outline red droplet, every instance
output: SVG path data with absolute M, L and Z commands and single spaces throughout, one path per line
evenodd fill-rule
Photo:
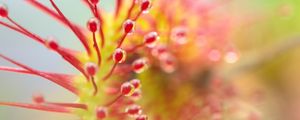
M 125 96 L 128 96 L 132 95 L 133 91 L 134 93 L 134 87 L 131 83 L 127 82 L 126 82 L 122 84 L 121 87 L 121 94 Z
M 92 32 L 96 32 L 100 23 L 99 22 L 97 18 L 93 18 L 89 19 L 89 21 L 87 22 L 87 26 L 90 31 Z
M 182 45 L 186 43 L 187 43 L 187 28 L 182 26 L 178 27 L 176 27 L 172 29 L 171 34 L 171 40 L 180 45 Z
M 134 72 L 139 73 L 143 72 L 146 68 L 147 66 L 147 60 L 145 58 L 141 58 L 136 60 L 135 60 L 132 65 L 133 69 Z
M 48 47 L 49 48 L 53 50 L 58 50 L 60 46 L 59 45 L 57 41 L 53 38 L 48 38 L 48 41 L 47 39 L 46 43 Z
M 139 100 L 141 98 L 142 94 L 141 90 L 139 89 L 135 89 L 131 96 L 132 99 L 135 100 Z
M 5 4 L 0 4 L 0 16 L 3 17 L 7 17 L 8 15 L 8 10 Z
M 92 63 L 87 63 L 85 66 L 85 70 L 88 75 L 92 76 L 96 75 L 97 71 L 98 68 L 96 64 Z
M 113 56 L 113 60 L 118 63 L 121 63 L 125 61 L 126 57 L 126 53 L 123 49 L 119 48 L 117 48 L 114 53 Z
M 140 8 L 143 13 L 148 13 L 149 10 L 151 6 L 151 4 L 150 0 L 142 0 L 141 4 L 141 8 Z
M 140 88 L 141 86 L 140 80 L 136 79 L 131 80 L 130 82 L 135 88 L 136 89 Z
M 107 117 L 107 109 L 104 107 L 99 107 L 96 109 L 96 113 L 97 119 L 103 119 Z
M 162 53 L 164 54 L 160 55 L 160 58 L 159 58 L 161 62 L 161 67 L 165 72 L 170 73 L 174 72 L 176 67 L 176 60 L 174 56 L 169 53 Z
M 148 117 L 145 115 L 140 115 L 136 117 L 136 120 L 148 120 Z
M 45 102 L 43 95 L 39 94 L 34 94 L 32 97 L 33 102 L 37 104 L 40 104 Z
M 92 3 L 94 5 L 98 4 L 99 2 L 99 0 L 89 0 L 91 4 Z
M 130 106 L 125 109 L 125 112 L 130 115 L 136 115 L 141 113 L 142 111 L 140 106 L 138 105 L 132 105 Z
M 166 46 L 162 45 L 158 45 L 160 46 L 155 46 L 157 47 L 153 48 L 151 52 L 153 56 L 158 57 L 156 58 L 160 58 L 160 56 L 167 52 L 167 50 Z
M 129 33 L 133 32 L 134 28 L 135 22 L 129 19 L 125 21 L 123 25 L 124 31 L 126 34 Z
M 156 33 L 158 32 L 151 32 L 147 34 L 144 38 L 144 42 L 146 45 L 146 46 L 151 48 L 155 46 L 159 38 L 158 34 Z

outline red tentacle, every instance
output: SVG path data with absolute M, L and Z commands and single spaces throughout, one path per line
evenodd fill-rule
M 67 24 L 69 27 L 81 42 L 85 48 L 88 54 L 91 55 L 91 50 L 88 44 L 88 41 L 87 40 L 81 31 L 72 24 L 64 15 L 57 6 L 54 2 L 53 0 L 50 0 L 51 4 L 55 9 L 61 17 Z
M 0 57 L 20 67 L 21 67 L 31 73 L 42 77 L 47 79 L 65 88 L 75 94 L 77 94 L 77 90 L 72 84 L 70 81 L 63 80 L 53 76 L 54 74 L 51 75 L 47 74 L 44 73 L 36 70 L 20 63 L 13 60 L 1 54 L 0 53 Z M 62 77 L 61 75 L 60 78 Z
M 21 103 L 5 102 L 0 102 L 0 105 L 10 106 L 24 108 L 28 109 L 32 109 L 51 112 L 67 113 L 71 113 L 71 110 L 64 107 L 57 106 L 51 105 L 47 105 L 35 104 Z

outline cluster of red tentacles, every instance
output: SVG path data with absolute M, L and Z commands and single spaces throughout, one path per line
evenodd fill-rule
M 134 0 L 129 8 L 127 16 L 120 28 L 121 28 L 123 34 L 117 42 L 115 50 L 107 60 L 111 60 L 115 63 L 111 66 L 111 70 L 101 79 L 95 77 L 100 71 L 105 59 L 102 59 L 102 49 L 107 46 L 107 39 L 105 35 L 105 31 L 103 28 L 104 22 L 109 22 L 104 20 L 98 5 L 101 1 L 97 0 L 83 0 L 83 3 L 90 9 L 93 16 L 91 19 L 87 20 L 87 28 L 88 32 L 92 33 L 92 42 L 88 37 L 84 28 L 75 24 L 65 16 L 54 1 L 55 0 L 49 0 L 49 1 L 54 9 L 48 7 L 35 0 L 29 0 L 25 1 L 54 18 L 70 29 L 78 39 L 85 49 L 86 56 L 93 58 L 96 54 L 97 61 L 96 63 L 92 62 L 84 62 L 77 56 L 79 52 L 64 47 L 59 44 L 55 38 L 44 38 L 30 31 L 21 25 L 16 21 L 10 17 L 8 9 L 4 4 L 0 5 L 0 17 L 4 18 L 9 21 L 7 22 L 0 21 L 1 25 L 30 38 L 60 55 L 63 59 L 69 63 L 83 75 L 87 83 L 91 83 L 94 89 L 92 96 L 95 96 L 99 93 L 97 81 L 101 80 L 106 81 L 112 76 L 114 72 L 123 71 L 121 66 L 117 68 L 117 65 L 126 61 L 126 54 L 134 52 L 137 48 L 145 46 L 146 47 L 154 47 L 159 38 L 157 32 L 151 32 L 144 37 L 144 42 L 141 44 L 131 49 L 124 49 L 122 46 L 126 38 L 129 34 L 134 33 L 137 19 L 144 13 L 148 13 L 151 6 L 151 0 L 142 0 L 138 1 Z M 76 95 L 82 94 L 81 93 L 80 89 L 75 86 L 74 79 L 78 76 L 65 74 L 46 72 L 34 69 L 1 54 L 0 57 L 16 65 L 21 68 L 16 68 L 0 66 L 0 70 L 21 73 L 39 76 L 51 81 L 63 87 Z M 60 103 L 50 102 L 44 99 L 42 95 L 38 94 L 33 96 L 33 103 L 24 103 L 0 102 L 1 105 L 13 106 L 46 111 L 66 113 L 72 113 L 74 109 L 88 110 L 90 106 L 83 103 Z M 95 115 L 97 119 L 102 119 L 108 117 L 108 108 L 120 101 L 123 96 L 128 97 L 137 98 L 141 95 L 140 90 L 141 84 L 138 79 L 134 79 L 127 82 L 122 83 L 119 88 L 116 89 L 112 88 L 107 90 L 107 94 L 119 94 L 117 97 L 103 105 L 97 107 L 95 111 Z M 142 113 L 142 108 L 134 103 L 134 100 L 129 103 L 124 113 L 118 113 L 121 117 L 123 114 L 131 116 L 138 120 L 146 120 L 147 116 Z M 132 62 L 132 67 L 126 69 L 127 71 L 131 71 L 136 73 L 140 73 L 147 68 L 147 58 L 141 58 Z M 123 5 L 122 0 L 116 0 L 116 5 L 115 16 L 120 15 L 120 7 Z M 132 15 L 133 8 L 138 6 L 140 9 L 136 16 Z

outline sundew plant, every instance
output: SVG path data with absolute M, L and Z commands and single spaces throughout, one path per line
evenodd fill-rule
M 61 58 L 77 72 L 75 74 L 66 72 L 62 73 L 40 70 L 12 58 L 6 53 L 0 53 L 0 60 L 12 63 L 14 67 L 0 65 L 1 72 L 11 72 L 20 74 L 38 76 L 42 80 L 47 80 L 65 89 L 77 97 L 75 101 L 58 102 L 49 100 L 41 92 L 32 93 L 32 102 L 24 102 L 0 101 L 0 108 L 2 106 L 43 111 L 47 112 L 73 115 L 79 120 L 264 120 L 264 113 L 256 106 L 264 100 L 265 91 L 255 88 L 250 96 L 251 100 L 244 100 L 242 93 L 231 79 L 231 75 L 244 70 L 248 64 L 242 64 L 231 69 L 222 69 L 226 66 L 233 66 L 240 61 L 241 52 L 236 46 L 233 35 L 238 33 L 243 25 L 247 27 L 254 25 L 261 19 L 266 19 L 273 15 L 261 17 L 257 15 L 248 18 L 238 12 L 232 12 L 231 8 L 237 4 L 236 0 L 126 0 L 104 1 L 113 3 L 112 10 L 103 9 L 103 0 L 73 0 L 81 5 L 72 7 L 72 11 L 81 14 L 89 14 L 90 18 L 83 23 L 78 24 L 62 9 L 69 4 L 59 4 L 61 0 L 25 0 L 21 3 L 26 4 L 48 16 L 72 33 L 75 38 L 74 42 L 78 42 L 82 50 L 65 47 L 60 41 L 69 41 L 62 38 L 55 38 L 56 31 L 52 31 L 48 36 L 39 35 L 23 25 L 12 16 L 14 9 L 10 9 L 11 6 L 6 5 L 5 1 L 0 4 L 0 27 L 10 30 L 15 34 L 19 34 L 37 43 Z M 283 16 L 288 16 L 292 10 L 289 6 L 282 6 L 277 12 Z M 77 6 L 87 9 L 90 13 L 85 13 L 76 10 Z M 257 59 L 257 61 L 250 61 L 250 65 L 260 64 L 264 60 Z M 35 18 L 30 18 L 30 13 L 23 16 L 34 22 Z M 4 40 L 0 32 L 0 41 Z M 20 54 L 27 54 L 24 49 Z M 269 57 L 271 60 L 274 55 Z M 1 92 L 5 90 L 0 88 Z

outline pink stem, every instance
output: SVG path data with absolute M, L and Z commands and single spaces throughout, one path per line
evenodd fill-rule
M 41 43 L 44 44 L 45 44 L 45 41 L 43 39 L 32 33 L 17 23 L 12 19 L 9 17 L 7 17 L 7 19 L 19 28 L 30 36 L 34 38 L 35 38 L 36 41 Z
M 126 53 L 132 53 L 136 51 L 138 49 L 144 46 L 146 44 L 143 43 L 138 45 L 137 45 L 132 48 L 131 48 L 127 50 L 126 49 Z
M 85 109 L 87 109 L 87 105 L 83 104 L 73 103 L 58 103 L 50 102 L 46 102 L 46 104 L 58 106 L 65 107 L 78 108 L 87 110 Z
M 131 16 L 133 9 L 135 5 L 135 0 L 132 0 L 132 3 L 128 11 L 128 13 L 126 19 L 129 19 Z
M 120 48 L 122 45 L 125 39 L 128 34 L 126 32 L 120 39 L 119 43 L 117 47 L 118 48 Z
M 113 104 L 119 100 L 121 98 L 122 98 L 123 95 L 121 94 L 119 95 L 114 99 L 106 104 L 104 105 L 107 107 L 111 106 Z
M 20 29 L 8 24 L 1 21 L 0 20 L 0 24 L 15 31 L 20 33 L 33 39 L 36 40 L 36 39 L 31 36 L 27 33 L 21 30 Z
M 102 65 L 101 64 L 102 59 L 101 61 L 102 58 L 101 57 L 101 53 L 96 40 L 95 32 L 91 33 L 93 34 L 93 38 L 94 46 L 96 50 L 98 59 L 98 66 Z
M 103 48 L 105 45 L 105 39 L 103 27 L 104 23 L 103 25 L 103 21 L 100 16 L 98 12 L 98 8 L 96 4 L 94 7 L 94 10 L 95 8 L 94 13 L 95 17 L 101 22 L 99 25 L 100 32 L 101 42 L 101 47 Z
M 66 81 L 64 82 L 68 83 L 72 82 L 74 75 L 63 74 L 59 73 L 53 73 L 49 72 L 37 71 L 43 74 L 45 74 L 49 76 L 54 77 L 61 80 L 62 81 Z M 10 67 L 0 66 L 0 70 L 12 72 L 27 74 L 36 75 L 36 74 L 32 72 L 25 69 L 19 68 L 14 68 Z
M 141 10 L 137 15 L 133 20 L 133 21 L 137 21 L 140 16 L 141 16 L 142 12 Z
M 55 19 L 62 23 L 64 24 L 62 25 L 68 26 L 68 24 L 64 21 L 60 15 L 56 13 L 52 10 L 44 5 L 40 3 L 36 0 L 26 0 L 26 2 L 27 2 L 40 10 L 51 16 Z M 78 29 L 83 29 L 79 27 L 81 26 L 76 25 L 73 23 L 72 23 L 74 26 L 75 27 Z
M 114 70 L 118 63 L 117 62 L 115 63 L 114 64 L 109 73 L 104 77 L 103 78 L 104 81 L 108 79 L 112 74 Z
M 129 19 L 131 16 L 133 9 L 135 5 L 135 0 L 132 0 L 132 3 L 127 13 L 126 19 L 125 20 Z M 122 25 L 117 29 L 120 30 L 122 29 Z
M 0 57 L 20 67 L 21 67 L 26 70 L 36 75 L 40 76 L 49 80 L 65 88 L 73 93 L 77 95 L 77 90 L 71 83 L 66 81 L 62 81 L 61 79 L 58 79 L 52 76 L 51 78 L 51 76 L 38 71 L 31 68 L 27 66 L 13 60 L 1 54 L 0 53 Z
M 4 25 L 5 27 L 9 28 L 26 36 L 42 44 L 42 45 L 46 45 L 43 39 L 40 37 L 36 35 L 35 35 L 27 30 L 11 19 L 9 20 L 13 22 L 13 24 L 19 25 L 18 26 L 23 28 L 25 30 L 20 30 L 20 29 L 8 24 L 1 21 L 0 20 L 0 24 Z M 63 48 L 59 48 L 61 49 L 55 51 L 59 54 L 67 61 L 86 76 L 83 69 L 81 68 L 80 64 L 81 62 L 75 57 L 66 51 L 69 51 L 69 49 Z
M 115 14 L 115 18 L 116 17 L 119 15 L 120 9 L 122 5 L 122 0 L 116 0 Z
M 70 113 L 72 112 L 68 109 L 63 107 L 55 106 L 49 106 L 37 104 L 33 104 L 21 103 L 5 102 L 0 102 L 0 105 L 11 106 L 24 108 L 31 109 L 39 110 L 44 111 L 53 112 L 66 113 Z
M 94 88 L 94 91 L 93 95 L 95 96 L 97 93 L 98 92 L 98 88 L 96 83 L 93 76 L 92 78 L 91 76 L 91 80 Z

